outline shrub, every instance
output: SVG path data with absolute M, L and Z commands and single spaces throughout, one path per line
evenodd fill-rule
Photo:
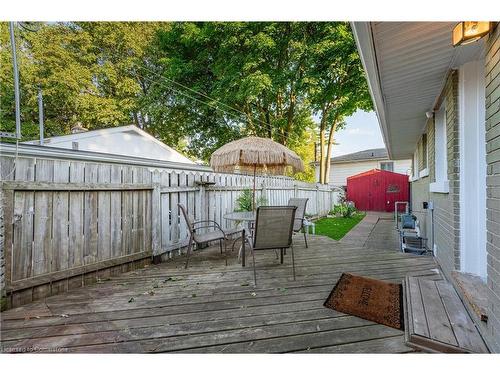
M 333 210 L 333 214 L 338 215 L 340 215 L 345 218 L 351 218 L 356 212 L 357 211 L 355 207 L 352 203 L 353 202 L 344 202 L 337 205 L 334 205 Z
M 236 200 L 237 208 L 236 206 L 236 211 L 252 211 L 253 195 L 253 191 L 250 189 L 245 189 L 241 194 Z M 263 196 L 259 196 L 261 197 L 256 197 L 256 205 L 257 207 L 268 204 L 267 203 L 267 199 Z
M 339 200 L 339 204 L 334 205 L 332 210 L 331 213 L 335 215 L 340 215 L 345 218 L 351 218 L 357 211 L 353 202 L 349 201 L 347 201 L 344 195 L 341 195 Z

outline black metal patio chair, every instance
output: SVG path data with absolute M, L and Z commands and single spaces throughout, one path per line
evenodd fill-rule
M 290 247 L 292 260 L 293 278 L 295 281 L 295 264 L 292 240 L 293 230 L 296 208 L 295 206 L 261 206 L 257 208 L 255 226 L 253 236 L 250 242 L 250 247 L 253 261 L 254 281 L 256 286 L 257 284 L 255 261 L 255 251 L 266 250 L 271 250 L 280 249 L 280 263 L 283 264 L 284 258 L 284 250 Z
M 185 267 L 187 269 L 193 245 L 196 244 L 198 247 L 202 244 L 217 241 L 219 242 L 220 252 L 223 253 L 223 244 L 224 242 L 225 263 L 227 267 L 227 251 L 226 240 L 228 240 L 230 236 L 242 231 L 237 229 L 231 229 L 224 231 L 216 221 L 212 220 L 202 220 L 194 221 L 190 218 L 184 205 L 182 204 L 177 204 L 186 222 L 189 233 L 189 241 L 187 251 L 187 257 Z M 204 231 L 211 228 L 214 229 L 200 234 L 200 230 Z
M 306 248 L 308 248 L 307 238 L 306 235 L 306 231 L 304 227 L 304 221 L 308 199 L 309 198 L 290 198 L 288 202 L 288 206 L 293 206 L 297 207 L 295 212 L 295 216 L 293 228 L 293 232 L 296 233 L 303 231 L 303 234 Z

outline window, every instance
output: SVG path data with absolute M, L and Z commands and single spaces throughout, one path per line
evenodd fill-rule
M 435 182 L 430 184 L 430 192 L 449 193 L 449 185 L 447 171 L 447 143 L 446 120 L 446 109 L 444 103 L 439 110 L 435 114 Z
M 418 172 L 419 166 L 418 168 L 419 163 L 418 154 L 418 146 L 413 155 L 412 166 L 412 172 L 411 181 L 413 181 L 418 180 L 419 176 L 419 170 Z
M 428 168 L 427 159 L 428 161 L 428 150 L 427 139 L 427 135 L 425 132 L 422 136 L 420 144 L 421 149 L 422 165 L 422 169 L 419 170 L 419 174 L 418 177 L 421 178 L 426 177 L 429 175 Z
M 394 162 L 390 161 L 392 162 L 381 162 L 380 165 L 380 169 L 392 172 L 394 171 Z
M 423 151 L 422 155 L 423 159 L 423 167 L 424 169 L 428 167 L 427 161 L 428 159 L 428 152 L 427 139 L 427 135 L 425 132 L 422 136 L 422 147 Z

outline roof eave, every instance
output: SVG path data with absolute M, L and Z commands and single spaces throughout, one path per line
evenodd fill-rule
M 351 25 L 359 54 L 365 73 L 370 93 L 378 119 L 379 125 L 388 154 L 388 159 L 393 159 L 392 154 L 391 144 L 389 141 L 385 106 L 380 81 L 377 59 L 370 22 L 351 22 Z

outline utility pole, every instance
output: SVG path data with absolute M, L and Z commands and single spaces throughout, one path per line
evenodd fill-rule
M 44 124 L 43 103 L 42 89 L 39 85 L 38 91 L 38 99 L 39 119 L 39 129 L 40 145 L 44 145 Z
M 14 83 L 15 105 L 15 114 L 16 132 L 15 134 L 17 139 L 21 139 L 21 131 L 20 108 L 20 103 L 19 80 L 19 75 L 17 62 L 16 47 L 14 31 L 14 22 L 10 22 L 9 25 L 10 38 L 12 54 L 13 66 Z

